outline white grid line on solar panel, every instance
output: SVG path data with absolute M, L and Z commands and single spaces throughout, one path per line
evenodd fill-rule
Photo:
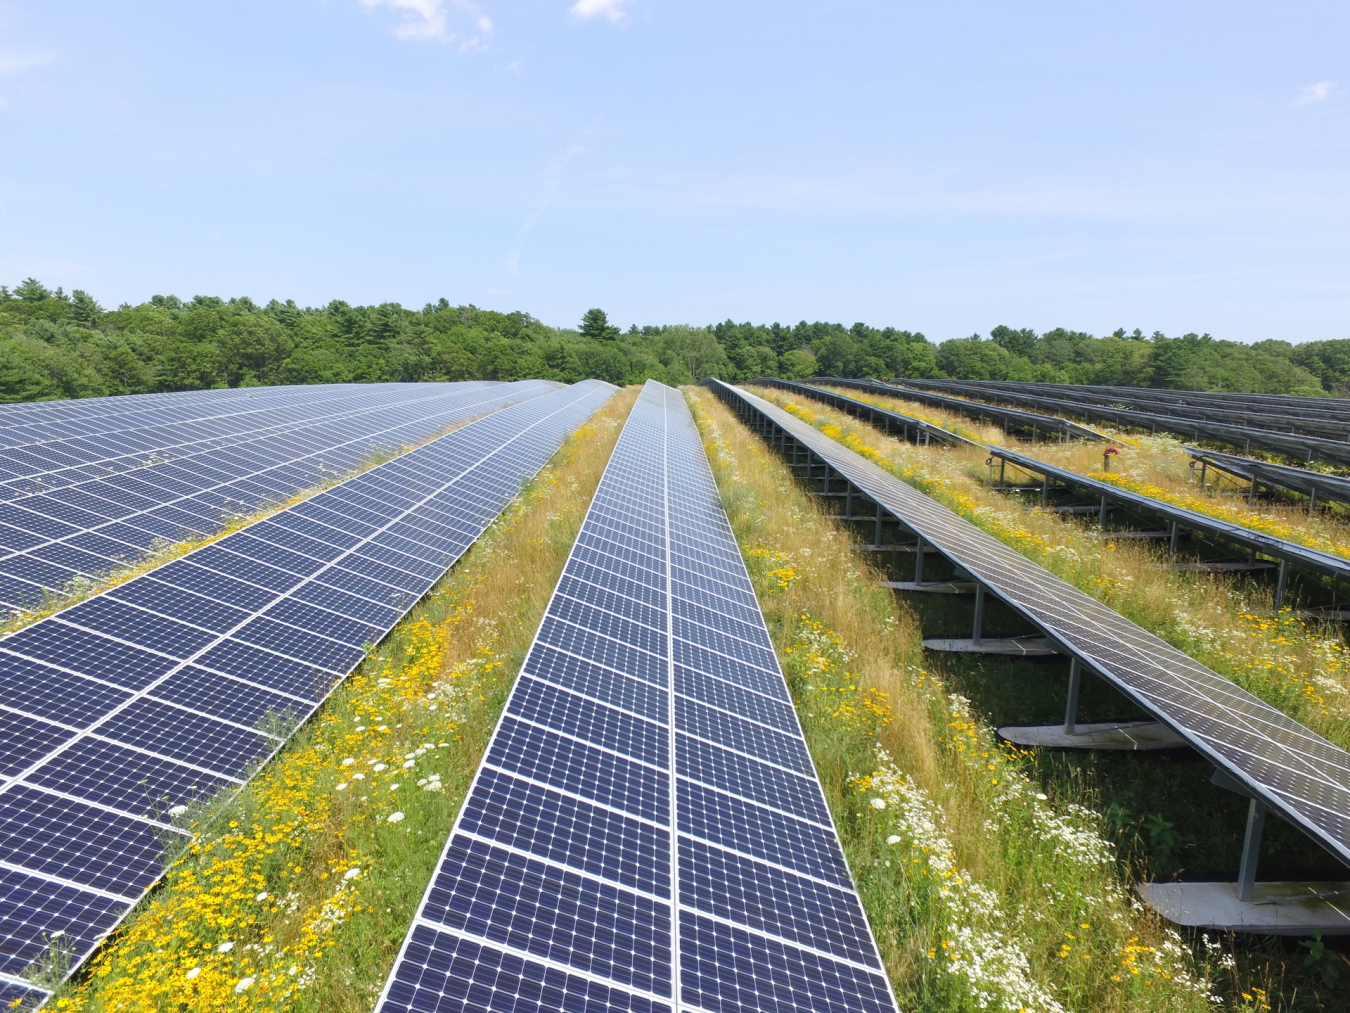
M 486 943 L 490 947 L 515 956 L 523 960 L 549 967 L 573 976 L 602 985 L 611 990 L 642 994 L 653 999 L 669 1002 L 670 996 L 629 984 L 617 985 L 614 979 L 579 968 L 572 964 L 563 962 L 516 947 L 495 938 Z M 482 945 L 484 937 L 438 922 L 425 919 L 419 916 L 414 919 L 414 925 L 421 924 L 436 932 L 455 936 L 466 941 Z M 528 856 L 536 860 L 538 856 Z
M 597 396 L 602 393 L 607 397 L 610 389 L 605 385 L 592 384 L 581 388 L 580 395 L 571 396 L 562 407 L 550 412 L 542 418 L 535 418 L 533 422 L 527 417 L 523 420 L 527 425 L 525 432 L 538 426 L 544 419 L 559 416 L 561 422 L 580 422 L 582 415 L 589 415 L 602 399 Z M 553 434 L 557 437 L 552 442 L 556 445 L 566 435 L 566 431 Z M 537 448 L 541 454 L 550 448 L 544 444 Z M 88 807 L 88 800 L 83 800 L 80 804 Z M 472 467 L 465 470 L 464 474 L 470 474 Z M 499 447 L 503 445 L 500 439 L 496 441 Z M 536 465 L 542 465 L 543 460 L 539 459 Z M 536 411 L 532 413 L 537 416 L 542 414 Z M 453 481 L 464 476 L 459 474 Z M 542 444 L 548 441 L 535 440 Z M 126 814 L 120 814 L 125 818 Z
M 35 999 L 44 1000 L 54 994 L 51 990 L 41 988 L 26 981 L 0 972 L 0 1002 L 11 1003 L 18 1001 L 22 1004 L 32 1003 Z
M 229 410 L 195 418 L 141 420 L 123 417 L 118 425 L 93 433 L 53 436 L 31 443 L 15 442 L 23 435 L 11 429 L 0 434 L 0 445 L 14 450 L 39 446 L 52 458 L 64 458 L 76 462 L 72 467 L 83 468 L 147 452 L 166 453 L 178 449 L 269 431 L 281 432 L 327 419 L 338 423 L 374 408 L 407 405 L 453 396 L 479 396 L 484 390 L 470 385 L 447 385 L 435 390 L 337 390 L 326 396 L 288 404 L 257 404 L 249 406 L 229 406 Z M 82 453 L 86 446 L 106 457 L 89 457 Z M 216 442 L 215 447 L 229 448 L 229 442 Z
M 663 765 L 653 754 L 657 751 L 650 743 L 657 730 L 665 727 L 665 722 L 657 722 L 597 701 L 589 697 L 526 677 L 531 680 L 521 687 L 521 698 L 513 715 L 543 726 L 552 726 L 560 723 L 573 729 L 570 734 L 599 745 L 609 745 L 612 749 L 657 766 Z M 594 731 L 587 735 L 588 729 L 598 729 L 602 735 L 613 735 L 617 741 L 612 744 L 604 737 L 596 738 Z M 547 696 L 543 687 L 554 694 L 553 699 Z M 586 724 L 578 725 L 581 719 L 587 719 Z M 611 724 L 604 721 L 610 716 Z
M 138 540 L 128 532 L 127 525 L 135 529 L 135 521 L 171 509 L 182 510 L 187 503 L 194 503 L 218 490 L 232 487 L 242 481 L 257 482 L 260 473 L 254 472 L 243 478 L 234 477 L 213 487 L 176 496 L 165 502 L 154 503 L 139 510 L 125 511 L 100 523 L 86 525 L 83 530 L 62 533 L 59 538 L 49 538 L 45 541 L 24 545 L 17 551 L 0 552 L 0 572 L 21 583 L 12 585 L 10 595 L 24 593 L 24 586 L 32 584 L 34 589 L 26 592 L 30 597 L 44 585 L 31 579 L 45 573 L 50 579 L 73 580 L 86 566 L 92 568 L 87 572 L 96 572 L 99 567 L 114 563 L 121 557 L 117 548 L 100 552 L 75 547 L 72 540 L 82 540 L 83 545 L 92 546 L 91 539 L 109 538 L 108 532 L 115 528 L 117 533 L 124 534 L 123 538 L 112 538 L 110 542 L 139 551 L 146 551 L 153 539 L 163 532 L 147 532 Z M 399 432 L 409 427 L 405 425 L 396 429 L 388 429 L 381 433 L 364 433 L 351 442 L 362 442 L 388 433 Z M 203 514 L 209 521 L 198 533 L 210 534 L 219 526 L 220 519 L 210 520 L 211 514 Z M 476 402 L 470 405 L 455 406 L 459 414 L 488 402 Z M 292 467 L 299 462 L 289 460 L 263 472 Z M 330 452 L 325 449 L 306 456 L 302 461 Z M 294 482 L 288 484 L 287 490 L 292 491 L 298 486 Z M 51 560 L 44 559 L 43 554 L 56 556 Z M 39 521 L 24 521 L 35 527 Z M 138 476 L 138 481 L 146 481 L 145 476 Z M 0 588 L 0 598 L 7 594 Z M 22 599 L 15 599 L 13 603 L 20 604 Z M 228 504 L 221 503 L 220 508 L 226 508 Z M 105 482 L 103 478 L 90 481 Z M 56 560 L 64 560 L 66 567 Z M 501 403 L 495 399 L 491 404 Z M 246 468 L 253 470 L 250 463 Z M 246 511 L 250 504 L 244 504 Z
M 342 391 L 319 392 L 311 399 L 281 398 L 255 400 L 248 402 L 199 402 L 166 411 L 129 411 L 87 416 L 76 425 L 45 422 L 4 425 L 4 419 L 0 415 L 0 448 L 26 447 L 51 443 L 68 444 L 83 440 L 93 443 L 108 435 L 121 435 L 136 431 L 174 426 L 185 429 L 211 421 L 268 411 L 293 411 L 297 405 L 310 405 L 343 397 Z
M 120 416 L 140 413 L 148 418 L 159 417 L 172 421 L 183 411 L 219 411 L 221 407 L 233 407 L 237 404 L 302 402 L 366 384 L 316 384 L 253 388 L 213 389 L 208 391 L 166 392 L 0 405 L 0 426 L 6 431 L 21 429 L 25 426 L 49 426 L 55 432 L 65 426 L 78 435 L 77 426 L 83 422 L 97 425 Z M 407 386 L 386 383 L 368 385 L 372 387 Z M 419 384 L 428 388 L 438 384 Z M 482 385 L 485 381 L 470 381 Z
M 471 389 L 440 393 L 429 397 L 389 399 L 347 398 L 334 405 L 341 410 L 301 415 L 286 419 L 254 419 L 252 425 L 234 431 L 211 433 L 189 433 L 197 439 L 185 440 L 184 433 L 191 428 L 178 425 L 165 427 L 176 443 L 142 440 L 132 447 L 123 447 L 103 458 L 83 459 L 68 456 L 72 449 L 68 443 L 59 444 L 69 462 L 46 470 L 36 468 L 0 484 L 0 489 L 19 493 L 8 503 L 37 493 L 71 489 L 94 480 L 130 477 L 143 484 L 157 473 L 145 467 L 175 465 L 167 474 L 180 475 L 182 468 L 209 468 L 218 463 L 293 462 L 297 451 L 330 449 L 337 453 L 354 442 L 417 425 L 419 420 L 435 418 L 437 413 L 425 411 L 429 407 L 447 408 L 501 403 L 504 399 Z M 379 412 L 381 430 L 357 424 L 359 419 Z M 38 489 L 26 493 L 24 483 L 38 482 Z M 71 482 L 60 482 L 58 476 L 70 474 Z M 388 424 L 391 415 L 400 422 L 395 427 Z M 142 458 L 147 452 L 151 454 L 149 462 Z
M 681 644 L 690 646 L 725 659 L 730 662 L 742 664 L 768 675 L 775 674 L 773 670 L 767 667 L 769 663 L 762 660 L 758 663 L 748 658 L 730 654 L 704 643 L 700 643 L 677 635 L 674 639 Z M 564 614 L 557 614 L 548 617 L 556 622 L 587 631 L 635 650 L 641 650 L 654 656 L 654 652 L 633 641 L 622 639 L 614 634 L 600 629 L 593 629 Z M 609 616 L 616 620 L 621 620 L 630 625 L 638 625 L 632 620 L 596 606 L 588 606 L 592 611 Z M 616 629 L 620 625 L 616 622 L 608 624 L 608 629 Z M 570 603 L 578 600 L 564 595 Z
M 814 945 L 801 938 L 779 934 L 758 926 L 752 926 L 715 912 L 708 911 L 705 906 L 689 904 L 682 908 L 683 911 L 697 912 L 698 916 L 728 927 L 747 931 L 755 936 L 777 942 L 787 947 L 808 953 L 814 956 L 876 974 L 880 967 Z M 846 895 L 846 891 L 834 891 Z
M 522 669 L 523 674 L 544 683 L 549 683 L 625 711 L 659 722 L 666 709 L 666 690 L 646 681 L 628 676 L 614 669 L 584 659 L 542 643 L 539 650 L 530 658 L 530 664 Z
M 86 885 L 77 883 L 54 876 L 48 873 L 18 866 L 0 859 L 0 871 L 8 872 L 46 881 L 64 887 L 72 888 L 107 900 L 123 904 L 129 904 L 132 899 L 126 896 Z
M 116 715 L 123 712 L 136 701 L 148 695 L 148 687 L 137 694 L 130 698 L 119 707 L 110 712 L 104 716 L 99 724 L 92 726 L 96 728 L 99 727 Z M 209 649 L 210 645 L 206 645 L 196 652 L 198 654 L 204 654 Z M 163 676 L 150 685 L 156 686 L 163 682 L 166 676 Z M 101 635 L 115 641 L 120 641 L 120 638 L 108 637 L 107 633 Z M 457 481 L 463 476 L 462 474 L 457 476 L 451 481 Z M 69 611 L 63 615 L 63 619 L 72 613 Z M 252 617 L 246 617 L 245 622 L 251 621 Z M 238 624 L 238 628 L 242 628 L 244 623 Z M 186 660 L 190 661 L 194 659 L 190 656 Z M 138 647 L 142 645 L 134 645 Z M 161 652 L 153 652 L 157 654 Z M 209 719 L 213 721 L 216 719 Z M 556 414 L 556 412 L 550 414 Z M 222 637 L 221 639 L 226 639 Z
M 509 717 L 520 723 L 564 738 L 636 764 L 648 769 L 664 773 L 667 767 L 651 762 L 603 743 L 596 742 L 579 734 L 558 729 L 519 714 L 513 713 Z M 488 764 L 516 776 L 526 776 L 499 763 Z
M 496 770 L 510 776 L 513 780 L 553 792 L 622 817 L 636 821 L 658 829 L 667 830 L 670 823 L 656 820 L 620 806 L 614 805 L 546 780 L 530 776 L 515 769 L 492 763 L 484 763 L 485 767 Z M 517 720 L 533 724 L 537 727 L 546 727 L 518 718 Z M 589 745 L 596 745 L 588 740 L 581 739 Z M 617 754 L 629 759 L 634 759 L 624 754 Z
M 876 474 L 859 458 L 744 391 L 734 393 L 789 432 L 934 544 L 956 553 L 959 562 L 1065 644 L 1149 711 L 1179 730 L 1203 753 L 1239 778 L 1281 814 L 1341 857 L 1350 859 L 1350 837 L 1343 814 L 1350 810 L 1350 755 L 1098 603 L 877 469 Z M 1234 745 L 1242 740 L 1255 741 L 1253 749 Z M 1256 721 L 1263 725 L 1264 735 L 1253 734 Z M 1324 824 L 1315 813 L 1329 817 Z M 1332 805 L 1318 798 L 1334 798 Z
M 772 650 L 767 634 L 734 617 L 717 613 L 697 603 L 675 595 L 673 600 L 682 602 L 688 610 L 709 621 L 704 622 L 689 615 L 674 613 L 678 619 L 729 637 L 754 647 L 767 650 Z M 570 573 L 565 573 L 560 585 L 560 593 L 628 619 L 632 617 L 616 610 L 622 605 L 616 602 L 613 607 L 598 604 L 580 595 L 596 593 L 574 588 L 574 584 L 583 584 L 598 591 L 597 599 L 602 601 L 617 598 L 641 607 L 633 610 L 638 615 L 644 609 L 652 609 L 651 603 L 633 596 L 627 588 L 610 588 Z M 713 622 L 724 624 L 726 629 L 719 629 Z M 649 628 L 659 629 L 648 622 Z

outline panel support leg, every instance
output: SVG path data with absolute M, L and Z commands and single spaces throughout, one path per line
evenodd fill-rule
M 982 628 L 985 592 L 984 584 L 977 584 L 975 596 L 974 615 L 972 637 L 972 644 L 978 646 L 982 640 Z
M 1253 505 L 1257 487 L 1257 479 L 1255 475 L 1253 475 L 1247 497 L 1249 506 Z
M 1316 508 L 1317 494 L 1317 490 L 1314 488 L 1311 493 L 1310 497 L 1309 512 L 1310 516 L 1315 512 Z
M 918 536 L 916 548 L 916 559 L 914 573 L 914 581 L 915 585 L 921 584 L 923 579 L 923 568 L 925 544 L 922 536 Z
M 882 507 L 879 502 L 876 506 L 876 511 L 875 532 L 873 542 L 874 545 L 878 546 L 882 545 L 883 525 L 883 520 L 884 516 Z
M 1170 523 L 1169 542 L 1169 557 L 1175 557 L 1177 551 L 1180 532 L 1180 526 L 1178 521 L 1173 521 Z
M 1251 902 L 1253 895 L 1266 809 L 1263 803 L 1256 799 L 1251 799 L 1246 825 L 1236 893 L 1238 901 Z
M 1104 494 L 1101 499 L 1099 514 L 1099 529 L 1103 530 L 1105 529 L 1108 505 L 1107 497 Z
M 1078 702 L 1081 685 L 1081 664 L 1078 658 L 1074 657 L 1071 662 L 1065 714 L 1064 731 L 1066 735 L 1075 735 Z
M 1289 559 L 1281 560 L 1274 600 L 1274 606 L 1277 613 L 1280 609 L 1287 589 L 1289 570 Z
M 1048 472 L 1043 478 L 1041 494 L 1041 503 L 1042 507 L 1046 507 L 1048 500 L 1049 478 Z
M 1001 490 L 1006 488 L 1005 479 L 1006 459 L 1000 457 L 998 488 Z

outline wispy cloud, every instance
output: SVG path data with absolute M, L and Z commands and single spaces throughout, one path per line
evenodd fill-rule
M 513 277 L 519 275 L 519 262 L 526 237 L 535 227 L 553 201 L 565 171 L 572 160 L 585 152 L 584 140 L 593 132 L 593 127 L 587 127 L 565 150 L 549 161 L 541 176 L 541 195 L 537 206 L 527 217 L 518 231 L 513 249 L 508 253 L 505 264 Z
M 53 60 L 52 54 L 38 53 L 22 54 L 0 53 L 0 75 L 13 75 L 48 64 Z
M 1325 101 L 1331 96 L 1335 88 L 1335 81 L 1327 80 L 1305 86 L 1300 89 L 1299 96 L 1294 104 L 1298 106 Z
M 570 9 L 571 14 L 576 18 L 586 20 L 598 17 L 603 17 L 613 23 L 623 20 L 627 15 L 625 8 L 629 0 L 578 0 Z
M 482 36 L 491 34 L 493 27 L 491 20 L 479 7 L 465 0 L 417 0 L 361 0 L 361 5 L 367 8 L 388 7 L 403 14 L 403 19 L 394 29 L 395 36 L 401 39 L 449 42 L 457 39 L 461 41 L 461 49 L 483 48 Z M 478 34 L 461 39 L 459 33 L 451 29 L 449 22 L 450 8 L 454 8 L 470 19 Z

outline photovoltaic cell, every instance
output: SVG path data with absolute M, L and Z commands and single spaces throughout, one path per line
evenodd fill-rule
M 553 1009 L 671 1009 L 673 1004 L 713 1011 L 895 1011 L 895 1005 L 744 566 L 723 512 L 694 423 L 679 393 L 649 381 L 622 432 L 570 557 L 378 1007 L 384 1013 L 533 1009 L 543 999 Z
M 500 410 L 255 525 L 0 640 L 0 867 L 22 870 L 22 897 L 39 896 L 10 910 L 0 894 L 0 960 L 23 968 L 52 925 L 52 910 L 106 910 L 108 918 L 89 917 L 94 931 L 73 938 L 73 966 L 161 873 L 167 842 L 185 835 L 175 821 L 175 808 L 233 789 L 282 744 L 287 730 L 308 717 L 340 680 L 461 555 L 568 436 L 613 393 L 613 386 L 589 380 Z M 596 704 L 562 687 L 540 682 L 539 717 Z M 432 545 L 389 537 L 428 524 L 451 532 L 455 532 Z M 623 818 L 599 808 L 577 827 Z M 363 559 L 395 583 L 380 582 L 358 572 Z M 353 520 L 351 504 L 359 502 L 362 520 Z

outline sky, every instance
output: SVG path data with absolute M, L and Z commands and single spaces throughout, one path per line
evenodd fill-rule
M 1342 2 L 1011 2 L 600 0 L 0 0 L 0 284 L 27 278 L 88 292 L 108 308 L 162 294 L 292 299 L 303 305 L 436 301 L 527 312 L 554 326 L 575 326 L 585 309 L 599 305 L 619 324 L 826 320 L 919 330 L 935 341 L 1009 327 L 1202 332 L 1238 341 L 1350 339 L 1350 6 Z

